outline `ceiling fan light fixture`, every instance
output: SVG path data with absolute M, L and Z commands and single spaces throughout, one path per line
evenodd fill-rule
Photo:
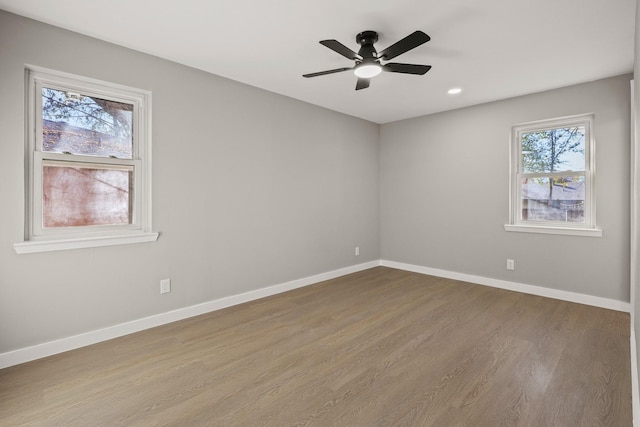
M 370 78 L 374 77 L 378 75 L 382 72 L 382 68 L 379 64 L 375 63 L 363 63 L 355 68 L 354 73 L 357 77 L 362 78 Z
M 352 70 L 357 78 L 356 91 L 369 87 L 371 78 L 375 77 L 383 71 L 387 72 L 418 75 L 423 75 L 431 69 L 431 65 L 422 65 L 386 62 L 429 41 L 430 37 L 422 31 L 416 31 L 378 53 L 374 46 L 378 39 L 378 34 L 374 31 L 368 31 L 360 32 L 356 37 L 356 41 L 361 47 L 357 53 L 336 40 L 330 39 L 319 41 L 322 45 L 328 48 L 350 60 L 355 61 L 355 67 L 345 67 L 302 75 L 306 78 L 320 76 Z M 381 59 L 385 61 L 384 65 L 380 63 Z

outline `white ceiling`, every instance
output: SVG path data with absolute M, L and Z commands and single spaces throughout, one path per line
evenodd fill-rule
M 184 64 L 254 86 L 374 122 L 383 123 L 632 72 L 635 6 L 636 0 L 306 0 L 117 0 L 99 1 L 77 0 L 0 0 L 1 9 Z M 322 39 L 335 39 L 357 52 L 356 34 L 365 30 L 376 30 L 380 36 L 376 47 L 379 51 L 416 30 L 422 30 L 431 36 L 431 41 L 394 59 L 399 62 L 433 65 L 433 69 L 423 76 L 384 73 L 373 79 L 369 89 L 355 91 L 356 78 L 350 71 L 305 80 L 301 74 L 354 65 L 350 61 L 318 43 Z M 451 87 L 460 87 L 464 91 L 455 97 L 446 93 Z

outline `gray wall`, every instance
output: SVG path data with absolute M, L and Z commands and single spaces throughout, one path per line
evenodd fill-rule
M 379 181 L 379 126 L 156 58 L 0 11 L 0 233 L 0 353 L 96 329 L 365 262 L 379 259 Z M 153 91 L 153 224 L 161 237 L 154 243 L 21 255 L 15 255 L 13 244 L 23 239 L 24 89 L 24 64 L 40 66 Z M 168 277 L 172 278 L 172 293 L 159 295 L 159 280 Z M 360 257 L 354 257 L 354 246 L 360 246 Z
M 630 76 L 626 75 L 560 89 L 413 119 L 381 125 L 381 215 L 381 255 L 382 259 L 556 289 L 629 302 L 629 154 Z M 595 132 L 597 151 L 597 223 L 605 231 L 602 238 L 559 236 L 505 232 L 503 226 L 508 221 L 509 147 L 510 129 L 513 124 L 590 112 L 595 113 Z M 515 259 L 515 271 L 506 271 L 506 258 Z

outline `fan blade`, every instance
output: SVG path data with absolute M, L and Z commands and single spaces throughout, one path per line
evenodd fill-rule
M 354 60 L 362 60 L 363 58 L 358 54 L 350 49 L 339 42 L 335 40 L 325 40 L 318 42 L 321 44 L 329 48 L 343 56 L 349 59 Z
M 426 74 L 432 67 L 429 65 L 403 64 L 404 63 L 388 63 L 382 66 L 383 71 L 401 73 L 420 75 Z
M 324 71 L 313 73 L 303 75 L 303 77 L 309 78 L 312 77 L 320 76 L 335 73 L 341 72 L 353 69 L 353 67 L 345 67 L 343 68 L 335 69 Z
M 415 31 L 415 32 L 406 37 L 378 53 L 378 58 L 384 57 L 384 59 L 389 60 L 404 53 L 429 41 L 430 37 L 422 31 Z
M 370 84 L 370 79 L 364 78 L 358 78 L 356 88 L 355 90 L 360 90 L 366 88 L 368 88 Z

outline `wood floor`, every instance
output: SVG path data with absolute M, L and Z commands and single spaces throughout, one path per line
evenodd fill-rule
M 57 426 L 367 426 L 632 426 L 628 314 L 386 268 L 379 267 L 363 272 L 157 328 L 0 371 L 0 425 Z

